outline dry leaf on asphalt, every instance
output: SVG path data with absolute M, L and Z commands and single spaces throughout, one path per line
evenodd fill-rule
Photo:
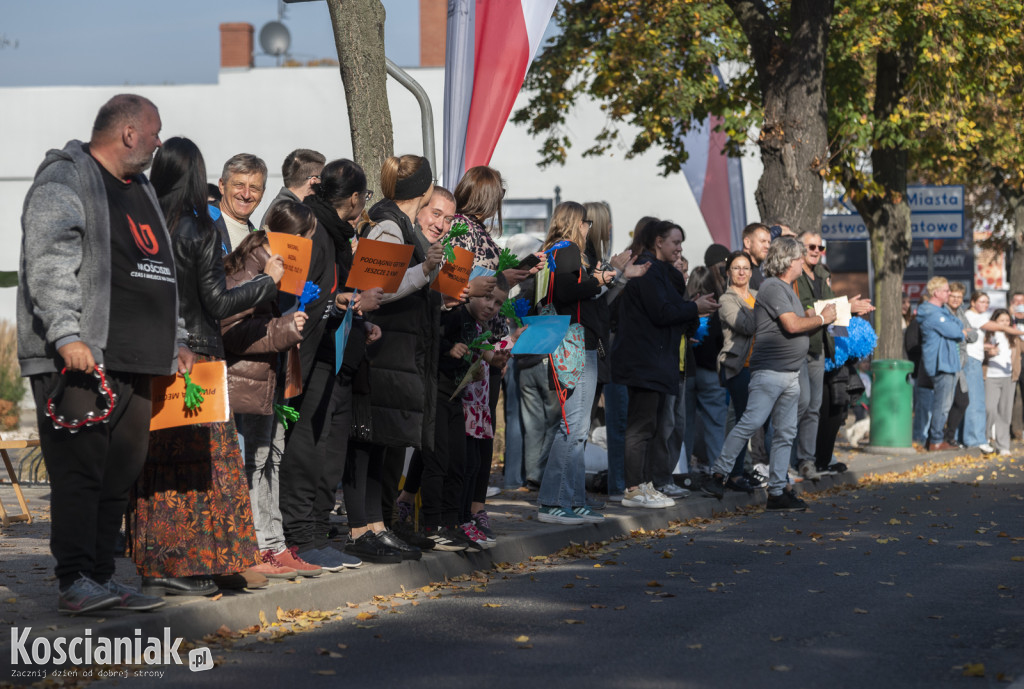
M 362 621 L 370 620 L 371 619 L 375 619 L 378 615 L 367 612 L 361 612 L 356 615 L 356 619 Z
M 527 643 L 529 640 L 529 636 L 524 635 L 520 635 L 513 640 L 517 643 Z
M 968 677 L 985 677 L 985 667 L 983 663 L 968 663 L 963 666 L 963 676 Z

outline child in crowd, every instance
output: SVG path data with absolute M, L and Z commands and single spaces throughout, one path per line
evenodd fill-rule
M 1005 456 L 1010 456 L 1010 426 L 1012 413 L 1015 383 L 1020 373 L 1020 365 L 1021 341 L 1018 337 L 1008 338 L 1006 333 L 1000 330 L 986 332 L 984 346 L 986 369 L 985 374 L 986 426 L 987 434 L 996 451 Z M 990 320 L 1003 329 L 1012 327 L 1011 314 L 1005 309 L 1000 308 L 994 311 Z
M 281 455 L 283 451 L 283 427 L 277 423 L 275 432 L 275 402 L 284 401 L 285 390 L 292 387 L 291 395 L 297 394 L 301 385 L 298 347 L 307 315 L 304 311 L 295 311 L 282 316 L 274 300 L 269 300 L 222 320 L 221 327 L 228 367 L 229 397 L 242 451 L 261 560 L 267 565 L 265 575 L 271 577 L 318 576 L 323 570 L 301 559 L 293 548 L 286 547 L 279 504 L 279 475 Z M 228 289 L 244 283 L 260 273 L 271 254 L 267 233 L 262 230 L 250 233 L 224 261 Z M 310 235 L 316 227 L 316 218 L 308 207 L 288 200 L 274 206 L 266 218 L 266 225 L 271 231 L 297 235 Z
M 462 406 L 465 424 L 466 459 L 459 521 L 464 532 L 484 547 L 490 547 L 495 541 L 484 506 L 492 462 L 494 429 L 493 422 L 500 385 L 491 386 L 490 368 L 501 372 L 509 360 L 511 344 L 515 341 L 512 336 L 499 337 L 508 330 L 507 319 L 498 317 L 499 312 L 508 295 L 509 289 L 507 281 L 499 274 L 497 284 L 490 295 L 469 298 L 463 317 L 463 339 L 471 342 L 487 333 L 492 333 L 488 340 L 493 349 L 470 353 L 481 358 L 482 372 L 462 390 Z M 493 331 L 499 322 L 502 332 Z

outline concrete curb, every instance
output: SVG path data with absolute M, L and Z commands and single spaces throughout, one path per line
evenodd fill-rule
M 277 609 L 329 610 L 345 606 L 347 602 L 366 602 L 376 595 L 389 595 L 478 570 L 490 570 L 495 563 L 528 561 L 531 556 L 548 555 L 574 543 L 596 542 L 624 535 L 639 529 L 653 530 L 666 527 L 671 522 L 722 515 L 745 506 L 761 506 L 764 502 L 763 490 L 750 495 L 729 492 L 721 502 L 696 493 L 667 509 L 633 510 L 609 506 L 605 523 L 570 526 L 531 522 L 529 529 L 502 536 L 500 522 L 494 523 L 499 533 L 497 546 L 483 552 L 470 554 L 443 552 L 425 554 L 422 560 L 390 565 L 365 565 L 359 569 L 291 582 L 274 582 L 264 590 L 249 592 L 226 592 L 217 602 L 204 598 L 169 598 L 167 606 L 151 613 L 111 612 L 105 616 L 63 617 L 53 626 L 48 619 L 32 625 L 32 638 L 82 635 L 87 627 L 95 638 L 131 637 L 140 629 L 143 636 L 162 636 L 166 626 L 173 636 L 196 640 L 225 626 L 235 630 L 258 624 L 260 611 L 275 620 Z M 858 456 L 859 469 L 836 475 L 823 477 L 811 491 L 826 490 L 834 486 L 853 485 L 871 474 L 906 471 L 929 461 L 948 461 L 959 454 L 953 451 L 885 458 L 868 455 Z M 0 658 L 10 658 L 11 638 L 0 638 Z

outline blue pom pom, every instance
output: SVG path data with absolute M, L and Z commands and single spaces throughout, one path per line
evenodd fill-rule
M 835 337 L 835 356 L 825 362 L 825 371 L 831 371 L 841 367 L 851 358 L 864 358 L 872 354 L 877 344 L 877 335 L 868 322 L 860 317 L 852 317 L 847 328 L 848 337 Z
M 530 302 L 525 298 L 519 298 L 514 301 L 514 311 L 517 317 L 521 319 L 529 313 L 531 306 Z
M 702 344 L 709 331 L 709 316 L 702 316 L 699 320 L 699 326 L 693 338 L 696 342 L 694 346 L 698 346 Z

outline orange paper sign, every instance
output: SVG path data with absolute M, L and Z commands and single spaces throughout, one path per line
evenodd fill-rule
M 468 284 L 474 261 L 474 253 L 459 247 L 452 247 L 456 257 L 455 263 L 444 263 L 431 287 L 435 290 L 450 297 L 459 298 Z
M 308 274 L 311 259 L 312 247 L 312 240 L 304 237 L 278 232 L 266 232 L 272 254 L 278 254 L 283 258 L 285 272 L 278 286 L 280 291 L 296 295 L 302 294 Z
M 194 410 L 189 410 L 185 405 L 185 379 L 178 375 L 153 377 L 151 382 L 152 410 L 150 430 L 155 430 L 203 423 L 226 422 L 229 414 L 226 366 L 224 361 L 195 363 L 190 374 L 192 382 L 202 387 L 204 399 L 200 406 Z
M 358 243 L 351 270 L 345 285 L 355 289 L 364 290 L 381 287 L 385 293 L 397 292 L 408 266 L 414 249 L 412 245 L 398 244 L 362 238 Z

